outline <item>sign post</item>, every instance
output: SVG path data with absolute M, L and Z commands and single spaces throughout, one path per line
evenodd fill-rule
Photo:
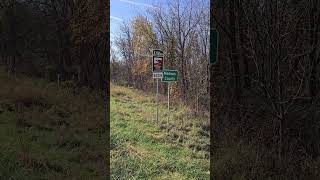
M 170 107 L 170 83 L 168 83 L 168 114 L 167 123 L 169 126 L 169 121 Z
M 157 78 L 157 92 L 156 96 L 157 106 L 157 114 L 156 119 L 157 117 L 157 123 L 159 122 L 158 118 L 159 120 L 158 116 L 159 117 L 158 113 L 159 115 L 159 110 L 158 105 L 159 107 L 158 93 L 159 89 L 158 86 L 159 82 L 159 78 Z
M 172 82 L 176 82 L 177 80 L 178 75 L 178 71 L 176 70 L 163 70 L 163 75 L 162 82 L 167 82 L 168 84 L 168 113 L 167 124 L 169 125 L 170 108 L 170 83 Z
M 157 50 L 153 50 L 152 67 L 153 74 L 153 78 L 157 79 L 157 92 L 156 96 L 157 106 L 157 114 L 156 118 L 158 124 L 159 121 L 159 101 L 158 97 L 159 89 L 159 79 L 163 77 L 163 72 L 162 74 L 163 68 L 163 62 L 164 58 L 163 55 L 163 51 L 156 49 Z
M 178 75 L 178 71 L 176 70 L 169 70 L 165 69 L 164 71 L 163 69 L 163 75 L 162 82 L 176 82 L 177 80 Z

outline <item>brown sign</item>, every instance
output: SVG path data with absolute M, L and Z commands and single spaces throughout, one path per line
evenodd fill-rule
M 162 72 L 163 68 L 163 57 L 155 57 L 154 55 L 153 60 L 153 67 L 152 65 L 153 69 L 153 72 Z

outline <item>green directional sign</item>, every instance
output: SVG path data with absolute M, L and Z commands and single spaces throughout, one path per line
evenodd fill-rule
M 165 70 L 167 69 L 163 70 L 163 75 L 162 82 L 176 82 L 178 79 L 178 71 L 176 70 Z
M 218 32 L 214 29 L 215 30 L 210 30 L 210 62 L 211 64 L 215 64 L 217 62 L 218 48 L 218 42 L 219 38 L 218 36 Z

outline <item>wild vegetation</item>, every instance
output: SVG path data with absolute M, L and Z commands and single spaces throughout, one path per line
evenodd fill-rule
M 318 0 L 304 1 L 296 0 L 292 1 L 286 0 L 281 1 L 273 0 L 230 0 L 226 1 L 212 1 L 211 6 L 211 28 L 216 28 L 220 34 L 218 54 L 218 62 L 211 68 L 211 123 L 213 127 L 211 139 L 212 151 L 212 173 L 216 179 L 319 179 L 319 158 L 320 152 L 319 145 L 319 122 L 320 118 L 319 97 L 319 61 L 319 32 L 320 28 L 319 24 L 320 16 L 319 12 L 320 4 Z
M 209 15 L 209 1 L 205 0 L 168 0 L 166 1 L 161 1 L 157 4 L 145 14 L 142 14 L 129 21 L 122 24 L 120 33 L 116 37 L 111 47 L 118 47 L 111 50 L 111 80 L 115 83 L 126 85 L 146 91 L 154 91 L 155 85 L 152 75 L 151 61 L 152 59 L 152 50 L 158 48 L 164 50 L 164 68 L 169 69 L 177 69 L 179 74 L 178 83 L 172 84 L 172 93 L 176 99 L 194 108 L 195 112 L 201 114 L 201 110 L 209 112 Z M 167 94 L 167 87 L 166 83 L 160 83 L 160 93 Z
M 109 14 L 109 4 L 104 1 L 82 0 L 73 1 L 57 0 L 0 0 L 0 7 L 0 148 L 0 179 L 107 179 L 109 158 L 108 147 L 109 140 L 107 112 L 109 108 L 108 94 L 109 62 Z
M 104 118 L 104 103 L 98 92 L 92 92 L 87 88 L 75 88 L 73 82 L 63 82 L 59 88 L 56 83 L 50 83 L 42 79 L 31 78 L 27 78 L 18 74 L 16 78 L 12 77 L 8 78 L 4 68 L 1 68 L 0 75 L 0 82 L 6 86 L 1 86 L 0 95 L 0 179 L 97 179 L 101 179 L 105 178 L 107 174 L 106 165 L 107 143 L 106 138 L 108 135 L 105 125 Z
M 111 54 L 110 75 L 112 84 L 111 92 L 111 177 L 115 179 L 208 179 L 209 175 L 209 73 L 209 50 L 209 1 L 201 0 L 167 0 L 154 4 L 154 8 L 149 9 L 145 14 L 141 14 L 122 24 L 120 31 L 111 45 Z M 152 77 L 152 49 L 161 49 L 164 53 L 164 69 L 178 69 L 178 82 L 171 84 L 170 94 L 171 98 L 170 103 L 171 109 L 169 114 L 166 105 L 167 84 L 159 82 L 160 104 L 159 111 L 160 121 L 155 120 L 157 103 L 155 101 L 156 82 Z
M 108 63 L 109 51 L 107 48 L 109 45 L 108 35 L 109 31 L 109 22 L 106 14 L 110 12 L 104 1 L 81 0 L 77 1 L 51 0 L 4 0 L 0 2 L 0 38 L 1 42 L 0 47 L 0 62 L 6 66 L 9 75 L 15 75 L 16 72 L 44 78 L 51 80 L 74 80 L 78 82 L 82 85 L 97 89 L 106 89 L 105 85 L 108 79 Z
M 181 104 L 174 106 L 168 122 L 165 102 L 160 104 L 160 122 L 156 122 L 155 114 L 156 104 L 153 97 L 140 90 L 136 90 L 125 87 L 112 85 L 111 90 L 111 179 L 196 179 L 209 179 L 209 122 L 206 117 L 199 117 L 192 113 L 189 108 Z

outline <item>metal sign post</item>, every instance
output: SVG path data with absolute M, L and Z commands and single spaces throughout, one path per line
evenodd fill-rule
M 169 127 L 169 123 L 170 109 L 170 83 L 168 83 L 168 114 L 167 123 Z
M 173 82 L 177 82 L 178 78 L 178 71 L 176 70 L 172 70 L 164 69 L 163 71 L 163 75 L 162 82 L 167 82 L 168 84 L 168 109 L 167 124 L 169 125 L 170 109 L 170 83 Z
M 158 95 L 159 87 L 158 89 L 159 80 L 157 77 L 157 92 L 156 96 L 157 106 L 157 114 L 156 118 L 157 120 L 157 124 L 159 121 L 159 102 Z
M 162 74 L 163 69 L 164 59 L 163 55 L 163 51 L 156 49 L 157 50 L 153 50 L 152 64 L 153 78 L 156 78 L 157 80 L 157 91 L 156 95 L 157 111 L 156 120 L 158 124 L 159 122 L 159 100 L 158 96 L 159 92 L 159 79 L 163 77 L 163 72 Z

